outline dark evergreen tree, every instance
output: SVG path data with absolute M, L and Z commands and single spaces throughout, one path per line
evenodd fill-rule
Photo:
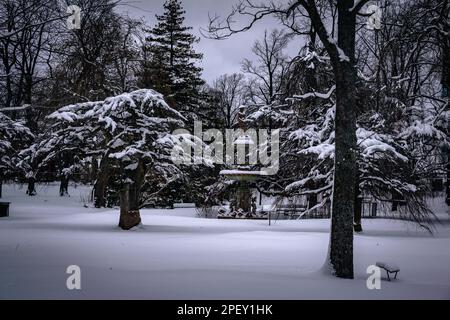
M 164 14 L 156 16 L 158 22 L 155 27 L 147 31 L 149 34 L 146 38 L 143 50 L 145 59 L 143 69 L 140 76 L 141 86 L 152 88 L 165 95 L 166 101 L 173 107 L 181 111 L 187 111 L 186 117 L 191 118 L 201 97 L 200 88 L 205 82 L 201 79 L 201 70 L 195 63 L 202 59 L 203 55 L 195 52 L 193 45 L 200 40 L 189 32 L 193 28 L 184 25 L 184 15 L 185 13 L 179 0 L 167 0 L 164 5 Z
M 2 181 L 9 179 L 12 179 L 17 176 L 17 156 L 18 152 L 32 141 L 34 137 L 29 128 L 28 128 L 21 122 L 13 120 L 4 114 L 0 112 L 0 199 L 2 195 Z

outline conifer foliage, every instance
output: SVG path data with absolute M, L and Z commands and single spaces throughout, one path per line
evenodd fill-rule
M 170 105 L 178 110 L 188 111 L 192 111 L 194 106 L 198 104 L 198 100 L 200 97 L 199 88 L 205 83 L 201 78 L 201 73 L 202 69 L 195 64 L 202 59 L 203 55 L 195 52 L 193 46 L 200 40 L 189 32 L 193 28 L 184 25 L 185 13 L 179 0 L 167 0 L 164 5 L 164 14 L 156 16 L 158 21 L 157 25 L 153 29 L 147 30 L 148 34 L 144 45 L 144 49 L 147 59 L 144 63 L 144 69 L 141 75 L 141 85 L 152 88 L 163 94 Z
M 20 122 L 12 120 L 12 119 L 0 112 L 0 198 L 1 196 L 1 188 L 3 179 L 12 177 L 16 172 L 17 174 L 15 164 L 18 153 L 27 143 L 31 141 L 34 137 L 30 130 Z

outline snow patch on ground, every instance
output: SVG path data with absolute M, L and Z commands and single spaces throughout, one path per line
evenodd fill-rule
M 436 228 L 436 233 L 431 235 L 411 223 L 393 220 L 363 220 L 364 233 L 355 236 L 355 280 L 342 280 L 323 273 L 322 268 L 327 252 L 330 224 L 328 220 L 277 221 L 269 227 L 267 221 L 253 220 L 219 220 L 197 218 L 195 209 L 185 208 L 170 210 L 142 210 L 143 225 L 130 232 L 117 229 L 119 210 L 86 208 L 82 206 L 91 191 L 88 187 L 69 188 L 70 198 L 58 197 L 58 185 L 39 186 L 37 197 L 25 197 L 25 190 L 13 185 L 5 185 L 3 200 L 12 202 L 9 218 L 0 218 L 0 299 L 28 298 L 97 299 L 130 298 L 141 299 L 420 299 L 450 299 L 450 221 L 445 219 Z M 381 290 L 368 290 L 366 286 L 366 268 L 378 261 L 399 265 L 401 269 L 397 280 L 392 282 L 383 281 Z M 66 267 L 74 264 L 80 266 L 82 291 L 69 291 L 66 287 Z

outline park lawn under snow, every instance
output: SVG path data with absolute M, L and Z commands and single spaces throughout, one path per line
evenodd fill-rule
M 59 198 L 56 186 L 39 186 L 37 197 L 25 197 L 25 190 L 13 185 L 6 185 L 4 189 L 4 201 L 12 201 L 9 218 L 0 218 L 0 299 L 29 298 L 52 298 L 75 299 L 89 298 L 186 299 L 367 299 L 450 298 L 450 222 L 446 221 L 431 235 L 410 223 L 393 220 L 363 220 L 364 233 L 355 236 L 355 281 L 334 278 L 322 270 L 327 251 L 330 225 L 328 220 L 278 221 L 269 227 L 267 221 L 202 219 L 197 217 L 194 209 L 142 210 L 143 226 L 130 231 L 123 231 L 118 228 L 118 210 L 85 208 L 82 203 L 90 191 L 87 187 L 70 188 L 71 198 Z M 396 264 L 401 268 L 397 281 L 382 280 L 381 290 L 368 290 L 366 286 L 366 268 L 378 261 Z M 77 264 L 81 269 L 81 290 L 69 291 L 66 287 L 66 267 Z M 445 208 L 437 206 L 440 214 L 448 220 Z

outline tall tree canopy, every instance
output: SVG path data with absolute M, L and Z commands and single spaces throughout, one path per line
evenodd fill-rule
M 144 63 L 144 69 L 141 76 L 141 86 L 146 86 L 154 89 L 165 95 L 167 102 L 178 110 L 182 110 L 190 112 L 194 111 L 194 106 L 198 105 L 198 100 L 200 96 L 199 89 L 204 82 L 201 78 L 201 73 L 202 69 L 195 64 L 204 56 L 194 51 L 194 44 L 200 40 L 189 32 L 193 28 L 184 25 L 185 13 L 179 0 L 167 0 L 164 5 L 164 14 L 156 16 L 158 22 L 156 26 L 148 31 L 148 35 L 145 40 L 144 49 L 147 59 Z

